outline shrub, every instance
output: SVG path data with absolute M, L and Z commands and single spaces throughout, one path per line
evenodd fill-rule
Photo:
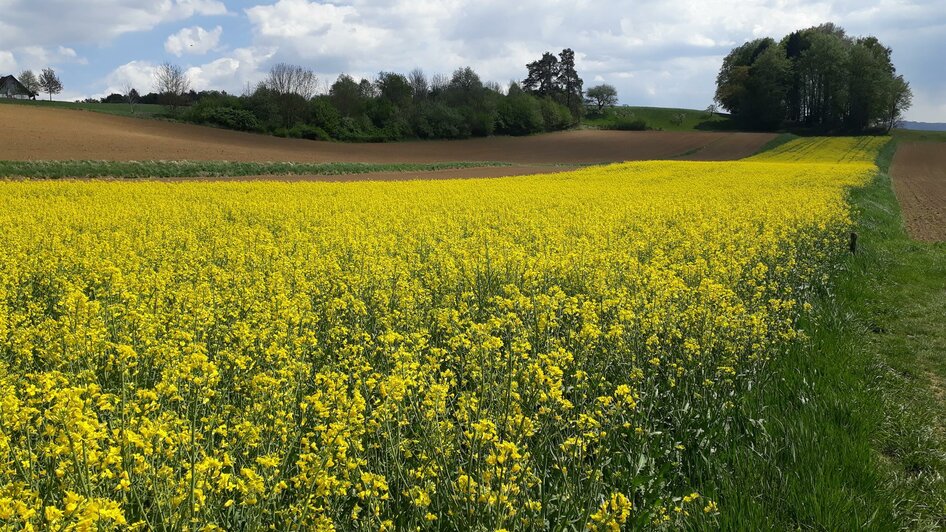
M 385 124 L 381 129 L 381 133 L 385 138 L 387 140 L 398 140 L 415 136 L 414 135 L 410 124 L 399 112 L 389 117 Z
M 283 125 L 279 121 L 279 110 L 276 99 L 276 95 L 264 87 L 260 87 L 250 95 L 241 99 L 245 108 L 253 113 L 264 129 L 272 130 Z
M 207 123 L 217 125 L 221 127 L 242 131 L 259 131 L 263 128 L 253 113 L 242 109 L 228 108 L 222 107 L 212 109 L 206 116 Z
M 360 142 L 382 142 L 389 140 L 384 132 L 374 127 L 370 119 L 363 114 L 361 117 L 341 117 L 338 133 L 335 138 L 343 141 Z
M 574 119 L 570 110 L 565 106 L 554 101 L 549 98 L 541 100 L 540 106 L 546 131 L 556 131 L 566 129 L 570 127 L 574 124 Z
M 319 127 L 306 124 L 298 124 L 287 130 L 287 137 L 313 140 L 328 141 L 332 140 L 331 136 L 325 131 Z
M 468 115 L 467 122 L 469 125 L 471 136 L 490 136 L 495 132 L 497 119 L 497 115 L 495 111 L 489 110 L 471 111 Z
M 651 129 L 644 120 L 631 117 L 618 117 L 606 127 L 609 129 L 627 131 L 643 131 Z
M 505 98 L 498 105 L 498 130 L 502 133 L 513 135 L 527 135 L 544 130 L 544 119 L 539 102 L 533 97 L 520 91 Z
M 121 94 L 113 93 L 102 99 L 102 103 L 111 104 L 117 104 L 126 103 L 126 98 Z
M 341 115 L 327 96 L 321 96 L 313 99 L 310 104 L 309 115 L 309 123 L 314 126 L 320 128 L 333 138 L 339 138 L 341 127 Z
M 423 106 L 418 114 L 416 129 L 418 136 L 425 138 L 468 138 L 471 134 L 470 128 L 460 112 L 441 103 L 436 103 Z
M 196 123 L 213 125 L 224 128 L 245 131 L 261 131 L 264 127 L 253 113 L 243 108 L 241 99 L 230 96 L 217 96 L 204 97 L 184 112 L 183 118 L 188 121 Z

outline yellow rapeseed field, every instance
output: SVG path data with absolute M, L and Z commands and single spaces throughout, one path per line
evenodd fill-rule
M 844 191 L 871 178 L 871 163 L 830 164 L 647 162 L 598 167 L 562 174 L 487 180 L 369 183 L 195 183 L 62 181 L 0 182 L 0 527 L 11 529 L 358 529 L 476 529 L 581 528 L 611 531 L 625 526 L 673 524 L 717 511 L 717 503 L 695 492 L 684 474 L 688 464 L 711 458 L 743 392 L 799 332 L 795 325 L 811 291 L 825 282 L 844 250 L 850 222 Z
M 770 150 L 749 158 L 750 161 L 823 163 L 873 163 L 877 153 L 889 139 L 884 137 L 808 137 L 795 139 Z

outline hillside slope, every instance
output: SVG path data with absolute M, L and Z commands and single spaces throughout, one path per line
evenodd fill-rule
M 773 134 L 757 133 L 572 131 L 527 137 L 497 137 L 455 141 L 431 141 L 378 144 L 331 143 L 279 138 L 155 120 L 144 120 L 96 113 L 27 106 L 2 105 L 0 109 L 0 123 L 13 125 L 0 130 L 0 160 L 195 160 L 398 163 L 405 162 L 474 161 L 499 161 L 520 164 L 582 164 L 633 160 L 666 159 L 687 154 L 691 158 L 708 160 L 735 159 L 751 155 L 773 138 Z

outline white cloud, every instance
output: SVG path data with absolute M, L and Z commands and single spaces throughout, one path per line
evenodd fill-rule
M 7 73 L 12 73 L 17 67 L 17 62 L 12 52 L 8 51 L 4 51 L 0 50 L 0 75 L 7 75 Z
M 265 74 L 261 70 L 262 65 L 272 58 L 275 53 L 275 49 L 270 49 L 253 47 L 237 49 L 220 58 L 205 64 L 188 68 L 187 73 L 193 88 L 198 91 L 203 90 L 225 90 L 232 94 L 240 94 L 248 85 L 253 86 L 264 78 Z
M 24 46 L 13 50 L 13 54 L 17 58 L 17 62 L 24 68 L 28 68 L 34 70 L 40 70 L 47 67 L 53 67 L 66 64 L 76 64 L 85 65 L 88 61 L 83 57 L 79 56 L 74 49 L 62 46 L 54 47 L 32 46 Z
M 362 20 L 359 9 L 354 6 L 323 4 L 306 0 L 280 0 L 275 4 L 258 6 L 245 10 L 259 40 L 268 44 L 276 44 L 287 51 L 303 58 L 360 56 L 393 44 L 398 38 L 391 30 Z M 402 33 L 412 33 L 406 30 Z
M 203 64 L 186 68 L 186 73 L 191 83 L 191 88 L 196 91 L 207 90 L 224 90 L 236 94 L 240 94 L 247 84 L 254 85 L 264 77 L 264 73 L 260 71 L 261 65 L 273 57 L 276 50 L 252 47 L 232 50 L 228 55 Z M 154 90 L 154 78 L 158 65 L 147 61 L 133 61 L 116 68 L 104 78 L 106 87 L 104 94 L 121 91 L 126 84 L 137 89 L 139 93 L 144 94 Z
M 107 85 L 105 92 L 106 95 L 112 93 L 122 93 L 125 85 L 135 89 L 141 94 L 145 94 L 153 90 L 155 77 L 156 65 L 145 61 L 133 61 L 120 66 L 107 75 L 105 80 Z
M 833 20 L 854 35 L 874 34 L 896 51 L 900 49 L 907 78 L 935 77 L 941 85 L 945 74 L 912 50 L 921 46 L 939 49 L 946 44 L 946 13 L 938 0 L 705 0 L 701 2 L 653 0 L 359 0 L 335 0 L 328 4 L 312 0 L 282 0 L 246 9 L 256 43 L 278 49 L 275 59 L 305 64 L 322 73 L 322 78 L 332 78 L 340 72 L 371 77 L 380 70 L 407 71 L 419 65 L 430 73 L 447 72 L 464 65 L 473 66 L 483 78 L 501 81 L 524 78 L 525 64 L 546 52 L 569 47 L 575 50 L 577 66 L 584 79 L 616 84 L 622 101 L 629 104 L 704 107 L 712 99 L 717 71 L 726 52 L 746 40 L 766 36 L 780 38 L 792 31 Z M 910 41 L 920 27 L 930 36 L 926 45 Z
M 179 57 L 185 54 L 203 55 L 213 50 L 218 47 L 224 29 L 220 25 L 209 31 L 199 26 L 194 27 L 184 28 L 168 37 L 164 46 L 166 51 Z
M 218 0 L 160 0 L 154 1 L 128 0 L 98 0 L 91 2 L 81 2 L 74 0 L 4 0 L 0 5 L 4 20 L 0 24 L 0 48 L 11 48 L 25 46 L 54 46 L 64 43 L 106 43 L 122 34 L 149 30 L 162 23 L 188 19 L 194 16 L 224 15 L 228 12 L 223 2 Z
M 256 6 L 245 10 L 257 41 L 279 48 L 279 56 L 313 63 L 318 70 L 372 73 L 382 69 L 403 70 L 419 65 L 431 70 L 448 72 L 460 66 L 471 65 L 485 77 L 502 80 L 524 77 L 525 64 L 547 51 L 571 47 L 581 54 L 582 67 L 595 66 L 585 77 L 636 70 L 645 62 L 663 62 L 671 58 L 720 56 L 728 46 L 759 34 L 777 34 L 824 21 L 829 9 L 817 2 L 803 9 L 782 9 L 788 15 L 772 16 L 776 9 L 762 1 L 710 0 L 700 3 L 665 2 L 656 0 L 603 2 L 551 0 L 523 0 L 513 3 L 503 0 L 388 1 L 374 0 L 352 0 L 324 4 L 311 0 L 280 0 L 273 4 Z M 799 4 L 788 0 L 781 4 Z

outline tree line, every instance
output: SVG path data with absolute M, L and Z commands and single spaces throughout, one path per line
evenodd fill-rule
M 313 71 L 302 66 L 280 63 L 273 66 L 264 80 L 239 95 L 213 90 L 195 91 L 184 67 L 166 62 L 155 69 L 152 91 L 143 94 L 129 84 L 101 99 L 85 99 L 85 103 L 129 104 L 134 114 L 136 105 L 163 104 L 172 118 L 230 129 L 320 140 L 383 141 L 411 138 L 434 139 L 456 139 L 497 134 L 520 135 L 567 129 L 578 124 L 584 115 L 598 116 L 618 102 L 616 89 L 612 85 L 600 84 L 585 91 L 583 81 L 577 72 L 574 51 L 567 48 L 557 55 L 547 52 L 540 58 L 526 65 L 527 77 L 504 86 L 484 80 L 470 67 L 459 68 L 450 75 L 428 75 L 418 68 L 407 74 L 381 71 L 374 79 L 356 79 L 346 74 L 339 75 L 324 94 L 318 94 L 319 80 Z M 58 94 L 63 86 L 52 69 L 44 69 L 40 76 L 24 70 L 19 79 L 31 91 Z
M 731 114 L 739 125 L 753 129 L 768 130 L 784 127 L 796 127 L 828 132 L 851 132 L 888 131 L 898 123 L 912 102 L 912 93 L 908 83 L 897 73 L 892 61 L 892 50 L 884 45 L 875 37 L 851 37 L 839 26 L 828 23 L 819 26 L 793 32 L 778 42 L 771 38 L 754 39 L 732 50 L 725 58 L 717 79 L 716 101 Z
M 358 79 L 343 73 L 332 83 L 326 94 L 316 94 L 320 82 L 314 72 L 301 66 L 282 63 L 273 66 L 264 80 L 239 96 L 217 91 L 193 92 L 184 69 L 166 62 L 156 70 L 154 92 L 143 96 L 128 86 L 122 94 L 108 95 L 102 102 L 159 103 L 167 106 L 170 113 L 183 120 L 225 128 L 320 140 L 383 141 L 411 138 L 434 139 L 455 139 L 496 134 L 521 135 L 570 128 L 578 123 L 585 111 L 584 84 L 576 69 L 574 51 L 566 49 L 559 54 L 546 53 L 538 60 L 527 65 L 527 77 L 504 86 L 484 80 L 470 67 L 459 68 L 450 75 L 428 75 L 418 68 L 409 73 L 381 72 L 373 79 Z M 597 107 L 616 104 L 616 92 L 610 86 L 591 99 Z
M 563 64 L 554 68 L 552 85 L 539 87 L 530 83 L 535 65 L 529 65 L 530 75 L 523 84 L 512 83 L 505 90 L 496 83 L 484 82 L 471 67 L 458 68 L 451 76 L 435 75 L 429 77 L 418 68 L 409 73 L 380 72 L 374 80 L 356 79 L 343 73 L 331 85 L 327 94 L 315 95 L 317 80 L 311 71 L 295 65 L 277 64 L 270 71 L 266 79 L 251 92 L 240 97 L 224 96 L 202 99 L 183 113 L 186 120 L 238 129 L 266 131 L 277 135 L 326 140 L 380 141 L 410 138 L 462 138 L 491 135 L 495 133 L 518 135 L 569 128 L 579 120 L 581 110 L 568 105 L 581 89 L 573 80 L 578 78 L 571 51 L 566 49 L 561 55 Z

